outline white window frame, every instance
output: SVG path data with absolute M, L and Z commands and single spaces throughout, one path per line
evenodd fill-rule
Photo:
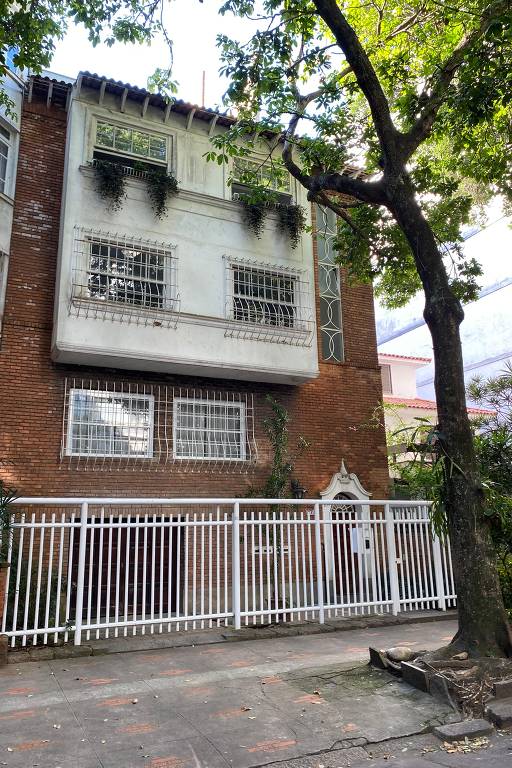
M 163 248 L 159 249 L 143 243 L 132 242 L 126 237 L 124 243 L 103 237 L 99 234 L 96 239 L 94 234 L 88 234 L 87 239 L 85 273 L 87 280 L 91 274 L 104 274 L 99 271 L 95 272 L 91 269 L 92 245 L 105 246 L 122 250 L 141 251 L 148 254 L 160 255 L 159 251 L 163 251 L 164 259 L 164 264 L 163 268 L 164 276 L 163 282 L 140 279 L 140 282 L 155 283 L 163 285 L 164 293 L 161 307 L 153 307 L 143 304 L 137 304 L 109 298 L 105 302 L 114 307 L 129 307 L 142 312 L 146 310 L 151 311 L 167 310 L 172 311 L 175 307 L 177 299 L 177 279 L 175 258 L 170 247 L 167 251 Z M 104 301 L 100 297 L 84 296 L 89 301 Z M 106 272 L 107 277 L 115 277 L 114 273 Z
M 1 121 L 0 124 L 0 143 L 7 149 L 6 157 L 5 178 L 0 181 L 0 185 L 3 183 L 3 188 L 0 187 L 0 193 L 9 197 L 10 195 L 10 167 L 12 159 L 14 146 L 12 131 L 7 128 Z
M 261 178 L 261 172 L 272 165 L 271 161 L 256 155 L 251 155 L 247 156 L 243 156 L 233 159 L 231 174 L 232 184 L 239 185 L 245 187 L 249 190 L 252 185 L 246 181 L 242 181 L 237 178 L 237 163 L 242 163 L 253 164 L 259 167 L 254 172 L 258 172 L 258 178 L 254 180 L 254 185 L 266 187 L 265 180 Z M 267 186 L 268 192 L 293 198 L 292 181 L 291 175 L 281 161 L 277 160 L 273 160 L 274 165 L 281 166 L 288 183 L 287 188 L 276 188 L 273 186 Z
M 122 459 L 148 459 L 153 458 L 154 450 L 154 423 L 155 397 L 151 394 L 144 394 L 106 390 L 101 390 L 73 387 L 69 391 L 66 438 L 65 455 L 72 457 Z M 123 397 L 146 401 L 150 404 L 149 413 L 148 436 L 148 448 L 146 454 L 128 454 L 103 453 L 72 451 L 73 439 L 72 431 L 74 422 L 75 398 L 77 394 L 87 394 L 93 397 L 96 395 L 103 396 L 107 395 L 113 398 L 121 398 Z
M 270 330 L 292 332 L 301 330 L 303 310 L 301 299 L 301 292 L 300 288 L 301 276 L 299 272 L 280 268 L 273 265 L 255 264 L 233 261 L 229 261 L 229 268 L 230 272 L 229 276 L 230 284 L 231 310 L 233 322 L 238 323 L 244 326 L 255 328 L 265 328 Z M 245 296 L 245 297 L 235 294 L 235 270 L 248 270 L 279 277 L 294 281 L 294 301 L 293 305 L 283 304 L 283 306 L 293 306 L 294 312 L 293 317 L 294 321 L 293 325 L 283 325 L 267 323 L 262 323 L 250 320 L 239 319 L 235 318 L 235 299 L 239 298 L 243 300 L 265 303 L 265 300 L 255 297 Z M 279 301 L 273 302 L 269 299 L 268 303 L 282 304 Z
M 95 115 L 92 124 L 91 159 L 94 151 L 102 152 L 116 158 L 134 160 L 144 162 L 158 166 L 166 169 L 173 166 L 174 137 L 172 134 L 164 133 L 150 129 L 148 126 L 142 126 L 134 122 L 126 123 L 120 121 L 112 120 L 108 117 Z M 107 147 L 97 142 L 98 123 L 105 123 L 115 128 L 134 131 L 164 140 L 166 145 L 166 156 L 165 160 L 117 149 L 114 147 Z
M 195 461 L 218 462 L 243 462 L 247 461 L 247 439 L 246 406 L 245 402 L 225 400 L 211 400 L 202 398 L 186 397 L 176 397 L 173 401 L 173 459 L 177 461 Z M 239 409 L 240 427 L 240 457 L 235 457 L 178 455 L 177 450 L 177 439 L 178 425 L 178 413 L 179 405 L 183 403 L 211 406 L 222 406 L 235 407 Z

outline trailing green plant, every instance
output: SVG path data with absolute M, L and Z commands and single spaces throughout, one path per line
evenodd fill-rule
M 169 198 L 177 195 L 179 191 L 177 181 L 175 177 L 164 169 L 150 168 L 146 168 L 146 179 L 148 194 L 150 198 L 155 215 L 158 219 L 162 219 L 167 213 L 168 209 L 168 202 Z
M 242 216 L 244 225 L 253 233 L 256 238 L 260 239 L 263 231 L 265 219 L 269 211 L 274 205 L 274 199 L 266 191 L 256 188 L 249 193 L 240 195 L 239 200 L 242 206 Z
M 282 498 L 290 495 L 291 485 L 291 480 L 296 460 L 311 446 L 304 436 L 299 436 L 295 450 L 292 454 L 289 449 L 289 438 L 288 425 L 290 421 L 289 414 L 285 407 L 269 394 L 266 399 L 271 409 L 271 413 L 263 422 L 264 428 L 271 445 L 272 459 L 270 473 L 261 491 L 263 498 Z
M 108 202 L 108 209 L 111 211 L 119 211 L 122 207 L 126 194 L 125 188 L 126 180 L 124 169 L 120 163 L 97 159 L 95 159 L 93 167 L 95 172 L 97 190 L 100 196 Z
M 292 249 L 295 249 L 299 244 L 302 233 L 306 226 L 306 221 L 305 212 L 302 206 L 296 204 L 278 203 L 275 207 L 278 215 L 280 226 L 287 231 Z
M 279 196 L 274 192 L 265 188 L 254 187 L 250 193 L 240 195 L 239 200 L 242 206 L 244 224 L 259 240 L 262 234 L 265 220 L 268 213 L 274 210 L 277 214 L 280 226 L 288 234 L 292 249 L 296 248 L 300 241 L 300 237 L 306 226 L 305 212 L 302 206 L 291 203 L 284 203 L 279 201 Z

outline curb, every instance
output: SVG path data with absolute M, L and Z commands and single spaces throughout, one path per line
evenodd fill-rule
M 8 664 L 16 664 L 70 658 L 167 649 L 253 640 L 314 635 L 393 626 L 454 620 L 458 614 L 455 610 L 441 612 L 436 611 L 398 616 L 376 616 L 327 619 L 325 623 L 311 622 L 290 625 L 252 626 L 236 630 L 230 628 L 205 630 L 199 633 L 187 632 L 166 635 L 152 634 L 128 637 L 112 638 L 78 646 L 70 645 L 37 647 L 8 650 Z

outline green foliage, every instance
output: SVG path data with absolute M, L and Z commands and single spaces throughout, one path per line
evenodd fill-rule
M 6 59 L 8 49 L 17 48 L 14 65 L 21 69 L 27 68 L 37 74 L 50 65 L 56 42 L 64 37 L 70 23 L 82 26 L 86 29 L 90 42 L 94 45 L 103 42 L 110 46 L 116 42 L 149 44 L 153 38 L 162 35 L 169 49 L 169 54 L 172 60 L 172 45 L 162 24 L 162 4 L 160 0 L 144 3 L 133 0 L 96 0 L 84 3 L 80 0 L 40 0 L 33 2 L 22 0 L 14 3 L 9 0 L 0 0 L 0 80 L 7 70 Z M 154 74 L 154 80 L 162 87 L 173 88 L 169 70 L 161 69 Z M 9 104 L 9 99 L 4 89 L 0 85 L 0 104 Z
M 106 200 L 110 211 L 116 212 L 121 209 L 126 196 L 125 185 L 125 173 L 121 164 L 119 163 L 96 159 L 94 162 L 94 168 L 96 179 L 96 185 L 98 193 L 102 198 Z
M 146 180 L 148 192 L 155 214 L 158 219 L 162 219 L 167 214 L 168 208 L 168 199 L 178 194 L 178 184 L 175 177 L 164 169 L 154 168 L 146 168 Z
M 306 221 L 304 209 L 300 205 L 280 203 L 276 205 L 277 212 L 280 225 L 288 234 L 292 249 L 295 249 L 299 244 L 302 233 L 306 226 Z
M 177 81 L 171 79 L 172 70 L 169 68 L 165 69 L 161 68 L 157 68 L 153 74 L 147 79 L 147 90 L 152 93 L 158 93 L 165 97 L 169 102 L 173 101 L 178 89 L 178 85 Z
M 295 462 L 310 446 L 309 442 L 302 435 L 298 438 L 294 453 L 290 453 L 289 446 L 289 436 L 288 427 L 290 418 L 287 410 L 269 394 L 266 399 L 271 409 L 271 414 L 264 419 L 264 428 L 271 445 L 272 455 L 271 471 L 261 491 L 252 491 L 251 495 L 260 495 L 265 498 L 284 498 L 290 494 L 290 485 Z
M 261 238 L 266 217 L 271 210 L 277 212 L 280 228 L 286 232 L 293 250 L 298 246 L 302 233 L 306 226 L 305 212 L 302 206 L 278 201 L 278 196 L 274 193 L 256 187 L 249 193 L 240 195 L 239 200 L 242 206 L 244 225 L 252 232 L 257 239 Z
M 15 508 L 13 504 L 17 497 L 17 493 L 15 489 L 8 486 L 0 478 L 0 564 L 8 562 L 9 552 L 9 541 L 13 515 L 15 514 Z
M 480 407 L 490 409 L 489 413 L 472 422 L 474 440 L 482 486 L 485 494 L 485 513 L 491 526 L 491 532 L 498 558 L 498 567 L 506 606 L 512 614 L 512 366 L 509 362 L 498 376 L 474 379 L 468 386 L 468 394 Z M 440 451 L 437 429 L 424 419 L 418 419 L 415 426 L 403 427 L 393 432 L 388 439 L 390 445 L 401 444 L 402 449 L 390 465 L 391 472 L 407 490 L 408 495 L 425 498 L 433 502 L 433 522 L 437 530 L 443 532 L 446 528 L 446 517 L 443 499 L 445 476 L 451 470 L 450 459 Z
M 255 190 L 252 194 L 241 194 L 239 200 L 242 207 L 242 217 L 244 224 L 253 234 L 256 238 L 260 239 L 262 235 L 266 216 L 273 202 L 263 192 L 259 194 Z
M 463 301 L 473 300 L 478 289 L 479 265 L 461 252 L 461 229 L 476 217 L 491 195 L 499 191 L 512 200 L 512 101 L 512 8 L 505 1 L 469 0 L 461 6 L 429 0 L 412 4 L 389 0 L 384 4 L 337 4 L 369 57 L 385 96 L 397 131 L 408 132 L 431 95 L 443 64 L 469 36 L 475 35 L 475 42 L 462 53 L 454 66 L 455 75 L 443 92 L 430 131 L 409 160 L 407 168 L 418 201 L 444 253 L 446 268 L 454 294 Z M 298 115 L 302 134 L 290 137 L 294 160 L 301 173 L 317 178 L 352 166 L 365 171 L 369 178 L 383 171 L 383 150 L 372 110 L 331 30 L 321 17 L 316 3 L 311 0 L 265 0 L 261 4 L 239 0 L 228 0 L 220 10 L 254 22 L 254 34 L 243 44 L 221 33 L 218 37 L 223 73 L 230 80 L 225 102 L 236 108 L 244 127 L 236 126 L 223 136 L 215 160 L 226 163 L 238 146 L 256 142 L 252 126 L 261 115 L 263 130 L 272 131 L 276 139 Z M 401 229 L 386 208 L 363 203 L 355 207 L 342 201 L 348 216 L 340 220 L 339 259 L 355 279 L 375 282 L 377 292 L 389 306 L 401 306 L 422 287 L 411 248 Z M 299 93 L 313 93 L 309 106 L 301 108 Z M 482 21 L 489 17 L 493 20 L 487 28 Z

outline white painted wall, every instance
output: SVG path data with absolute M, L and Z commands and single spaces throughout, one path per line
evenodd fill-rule
M 12 227 L 17 165 L 18 159 L 19 137 L 22 103 L 23 80 L 14 73 L 8 72 L 1 80 L 2 87 L 14 104 L 13 110 L 14 114 L 7 114 L 5 107 L 0 107 L 0 124 L 10 135 L 6 183 L 4 192 L 0 192 L 0 335 L 2 326 L 2 321 L 4 310 Z
M 465 318 L 461 327 L 465 379 L 467 384 L 476 374 L 486 377 L 503 371 L 504 363 L 512 357 L 512 219 L 503 215 L 500 201 L 496 200 L 488 211 L 488 220 L 485 227 L 468 238 L 463 245 L 464 253 L 470 258 L 474 258 L 482 265 L 483 274 L 479 281 L 481 289 L 480 296 L 476 301 L 464 306 Z M 399 310 L 389 310 L 376 304 L 376 316 L 379 351 L 407 355 L 432 357 L 432 345 L 430 335 L 422 316 L 424 300 L 421 293 Z M 418 397 L 434 399 L 434 369 L 433 363 L 418 371 L 417 384 Z
M 379 365 L 389 365 L 391 370 L 392 393 L 383 393 L 388 394 L 394 397 L 413 398 L 417 397 L 416 380 L 417 370 L 425 364 L 410 360 L 399 360 L 387 357 L 384 355 L 379 355 Z
M 292 250 L 287 237 L 278 232 L 276 216 L 268 216 L 263 236 L 259 241 L 242 225 L 240 205 L 231 200 L 231 191 L 227 184 L 228 168 L 207 162 L 203 156 L 210 148 L 207 123 L 194 119 L 190 130 L 186 131 L 186 117 L 171 113 L 168 123 L 163 122 L 163 111 L 149 107 L 144 120 L 140 116 L 140 105 L 127 101 L 124 115 L 119 112 L 119 102 L 106 94 L 103 107 L 98 107 L 98 91 L 84 91 L 72 101 L 69 113 L 68 140 L 64 188 L 52 358 L 58 361 L 195 374 L 267 381 L 300 382 L 318 375 L 317 344 L 304 347 L 225 337 L 225 257 L 241 258 L 304 270 L 311 289 L 311 315 L 314 319 L 314 280 L 311 235 L 306 234 L 296 250 Z M 72 276 L 73 230 L 76 225 L 175 245 L 178 258 L 178 288 L 181 300 L 181 315 L 176 329 L 128 324 L 117 321 L 72 316 L 69 312 Z M 160 221 L 154 216 L 143 181 L 128 179 L 128 195 L 121 212 L 111 213 L 95 190 L 94 172 L 86 166 L 91 157 L 95 116 L 173 136 L 174 153 L 173 170 L 178 180 L 181 193 L 171 201 L 168 216 Z M 294 187 L 294 197 L 310 212 L 304 190 Z

